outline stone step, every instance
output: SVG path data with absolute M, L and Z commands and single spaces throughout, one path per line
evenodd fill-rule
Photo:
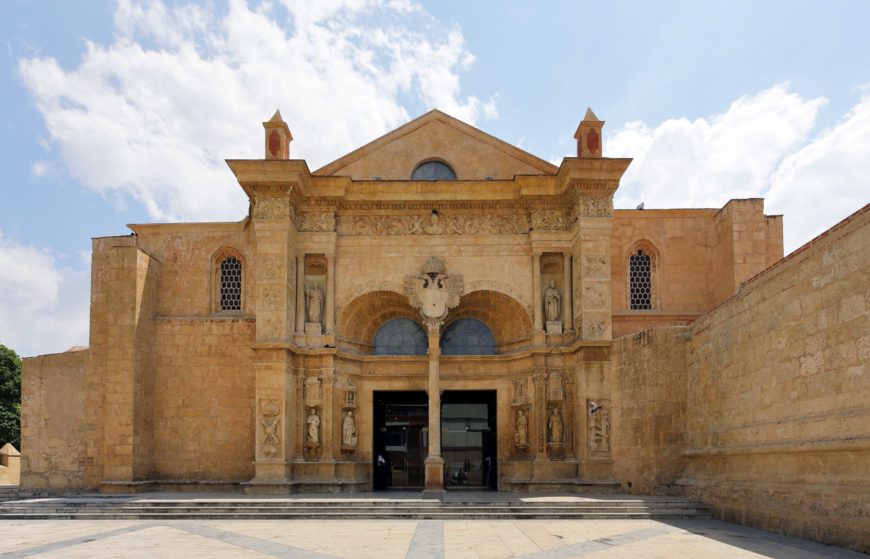
M 515 513 L 478 512 L 472 513 L 442 511 L 408 512 L 360 511 L 351 513 L 306 511 L 290 512 L 243 512 L 239 511 L 223 513 L 198 511 L 189 513 L 171 512 L 166 513 L 116 512 L 111 513 L 95 512 L 61 513 L 0 513 L 0 519 L 9 520 L 198 520 L 244 519 L 297 520 L 344 520 L 363 519 L 488 520 L 537 519 L 541 520 L 580 519 L 624 519 L 622 520 L 709 518 L 709 513 L 691 513 L 684 511 L 667 514 L 660 514 L 625 512 L 590 512 L 550 513 L 542 511 Z

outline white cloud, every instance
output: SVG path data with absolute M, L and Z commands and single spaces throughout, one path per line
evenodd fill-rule
M 51 170 L 51 163 L 46 161 L 37 161 L 32 164 L 31 169 L 31 173 L 36 177 L 42 177 L 48 174 Z
M 784 214 L 784 236 L 787 247 L 794 248 L 816 236 L 832 225 L 870 202 L 870 94 L 866 94 L 832 129 L 824 131 L 811 142 L 786 158 L 779 166 L 770 179 L 771 189 L 766 193 L 768 211 Z
M 87 345 L 90 271 L 61 266 L 55 257 L 47 251 L 18 243 L 5 237 L 0 230 L 0 294 L 0 342 L 24 356 L 40 353 L 64 351 L 75 345 Z
M 692 121 L 684 118 L 667 120 L 654 128 L 640 121 L 629 123 L 606 138 L 605 147 L 608 156 L 634 157 L 615 199 L 617 207 L 634 207 L 643 201 L 647 208 L 708 207 L 718 208 L 733 198 L 765 197 L 767 214 L 783 213 L 785 250 L 790 252 L 867 202 L 867 177 L 870 171 L 870 100 L 865 96 L 835 128 L 812 137 L 819 109 L 827 102 L 825 98 L 807 99 L 789 91 L 787 85 L 777 85 L 750 97 L 744 96 L 733 102 L 725 112 Z
M 294 134 L 293 156 L 306 158 L 313 169 L 410 119 L 400 99 L 412 97 L 428 108 L 436 107 L 467 121 L 497 117 L 494 95 L 487 100 L 461 95 L 459 74 L 474 62 L 459 28 L 443 25 L 411 1 L 363 0 L 312 2 L 297 0 L 254 3 L 232 0 L 224 14 L 193 5 L 169 6 L 160 1 L 120 0 L 115 13 L 116 40 L 110 45 L 89 44 L 78 67 L 64 70 L 54 58 L 20 59 L 19 70 L 69 173 L 83 185 L 109 195 L 129 196 L 144 204 L 152 218 L 160 220 L 240 219 L 248 205 L 222 159 L 262 157 L 261 123 L 280 107 Z

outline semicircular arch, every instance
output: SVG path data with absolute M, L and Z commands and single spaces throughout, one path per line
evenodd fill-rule
M 445 319 L 443 329 L 453 322 L 461 318 L 475 318 L 488 326 L 494 336 L 498 352 L 509 351 L 523 345 L 531 338 L 532 330 L 532 319 L 522 304 L 515 299 L 501 292 L 488 290 L 474 290 L 463 295 L 458 306 L 450 311 Z
M 336 340 L 340 348 L 358 352 L 371 353 L 375 334 L 382 325 L 395 318 L 408 318 L 419 323 L 419 315 L 409 304 L 406 297 L 394 291 L 380 290 L 367 292 L 347 303 L 339 315 L 336 324 Z

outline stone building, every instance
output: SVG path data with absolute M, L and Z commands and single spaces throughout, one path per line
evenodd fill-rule
M 240 222 L 130 225 L 133 235 L 93 239 L 89 348 L 24 360 L 22 489 L 38 491 L 97 490 L 108 492 L 198 488 L 261 492 L 353 492 L 388 486 L 419 488 L 491 487 L 507 491 L 549 490 L 691 494 L 706 500 L 721 517 L 851 546 L 870 516 L 870 432 L 867 366 L 870 347 L 867 207 L 784 260 L 781 216 L 765 216 L 761 199 L 733 200 L 720 209 L 613 210 L 612 198 L 631 160 L 602 157 L 602 122 L 589 110 L 576 130 L 577 156 L 565 158 L 558 167 L 438 111 L 430 112 L 315 171 L 290 155 L 292 134 L 278 112 L 265 124 L 265 159 L 227 161 L 251 204 Z

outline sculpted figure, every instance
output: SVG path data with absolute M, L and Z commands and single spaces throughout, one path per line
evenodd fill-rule
M 562 439 L 563 423 L 558 408 L 553 408 L 552 413 L 547 424 L 550 430 L 550 442 L 558 444 L 562 443 Z
M 559 318 L 561 310 L 561 296 L 558 290 L 555 286 L 555 282 L 551 279 L 549 282 L 549 286 L 545 293 L 545 312 L 546 320 L 549 322 L 557 321 Z
M 521 409 L 517 411 L 515 440 L 517 446 L 522 448 L 528 446 L 528 419 L 523 410 Z
M 321 321 L 323 301 L 323 294 L 320 288 L 315 283 L 306 287 L 305 292 L 308 321 L 314 323 L 318 323 Z
M 319 443 L 319 431 L 320 419 L 315 408 L 311 408 L 306 422 L 307 426 L 308 442 L 315 443 Z
M 342 428 L 342 444 L 345 445 L 352 446 L 356 444 L 356 440 L 357 438 L 355 428 L 355 423 L 352 412 L 349 409 L 343 419 Z

